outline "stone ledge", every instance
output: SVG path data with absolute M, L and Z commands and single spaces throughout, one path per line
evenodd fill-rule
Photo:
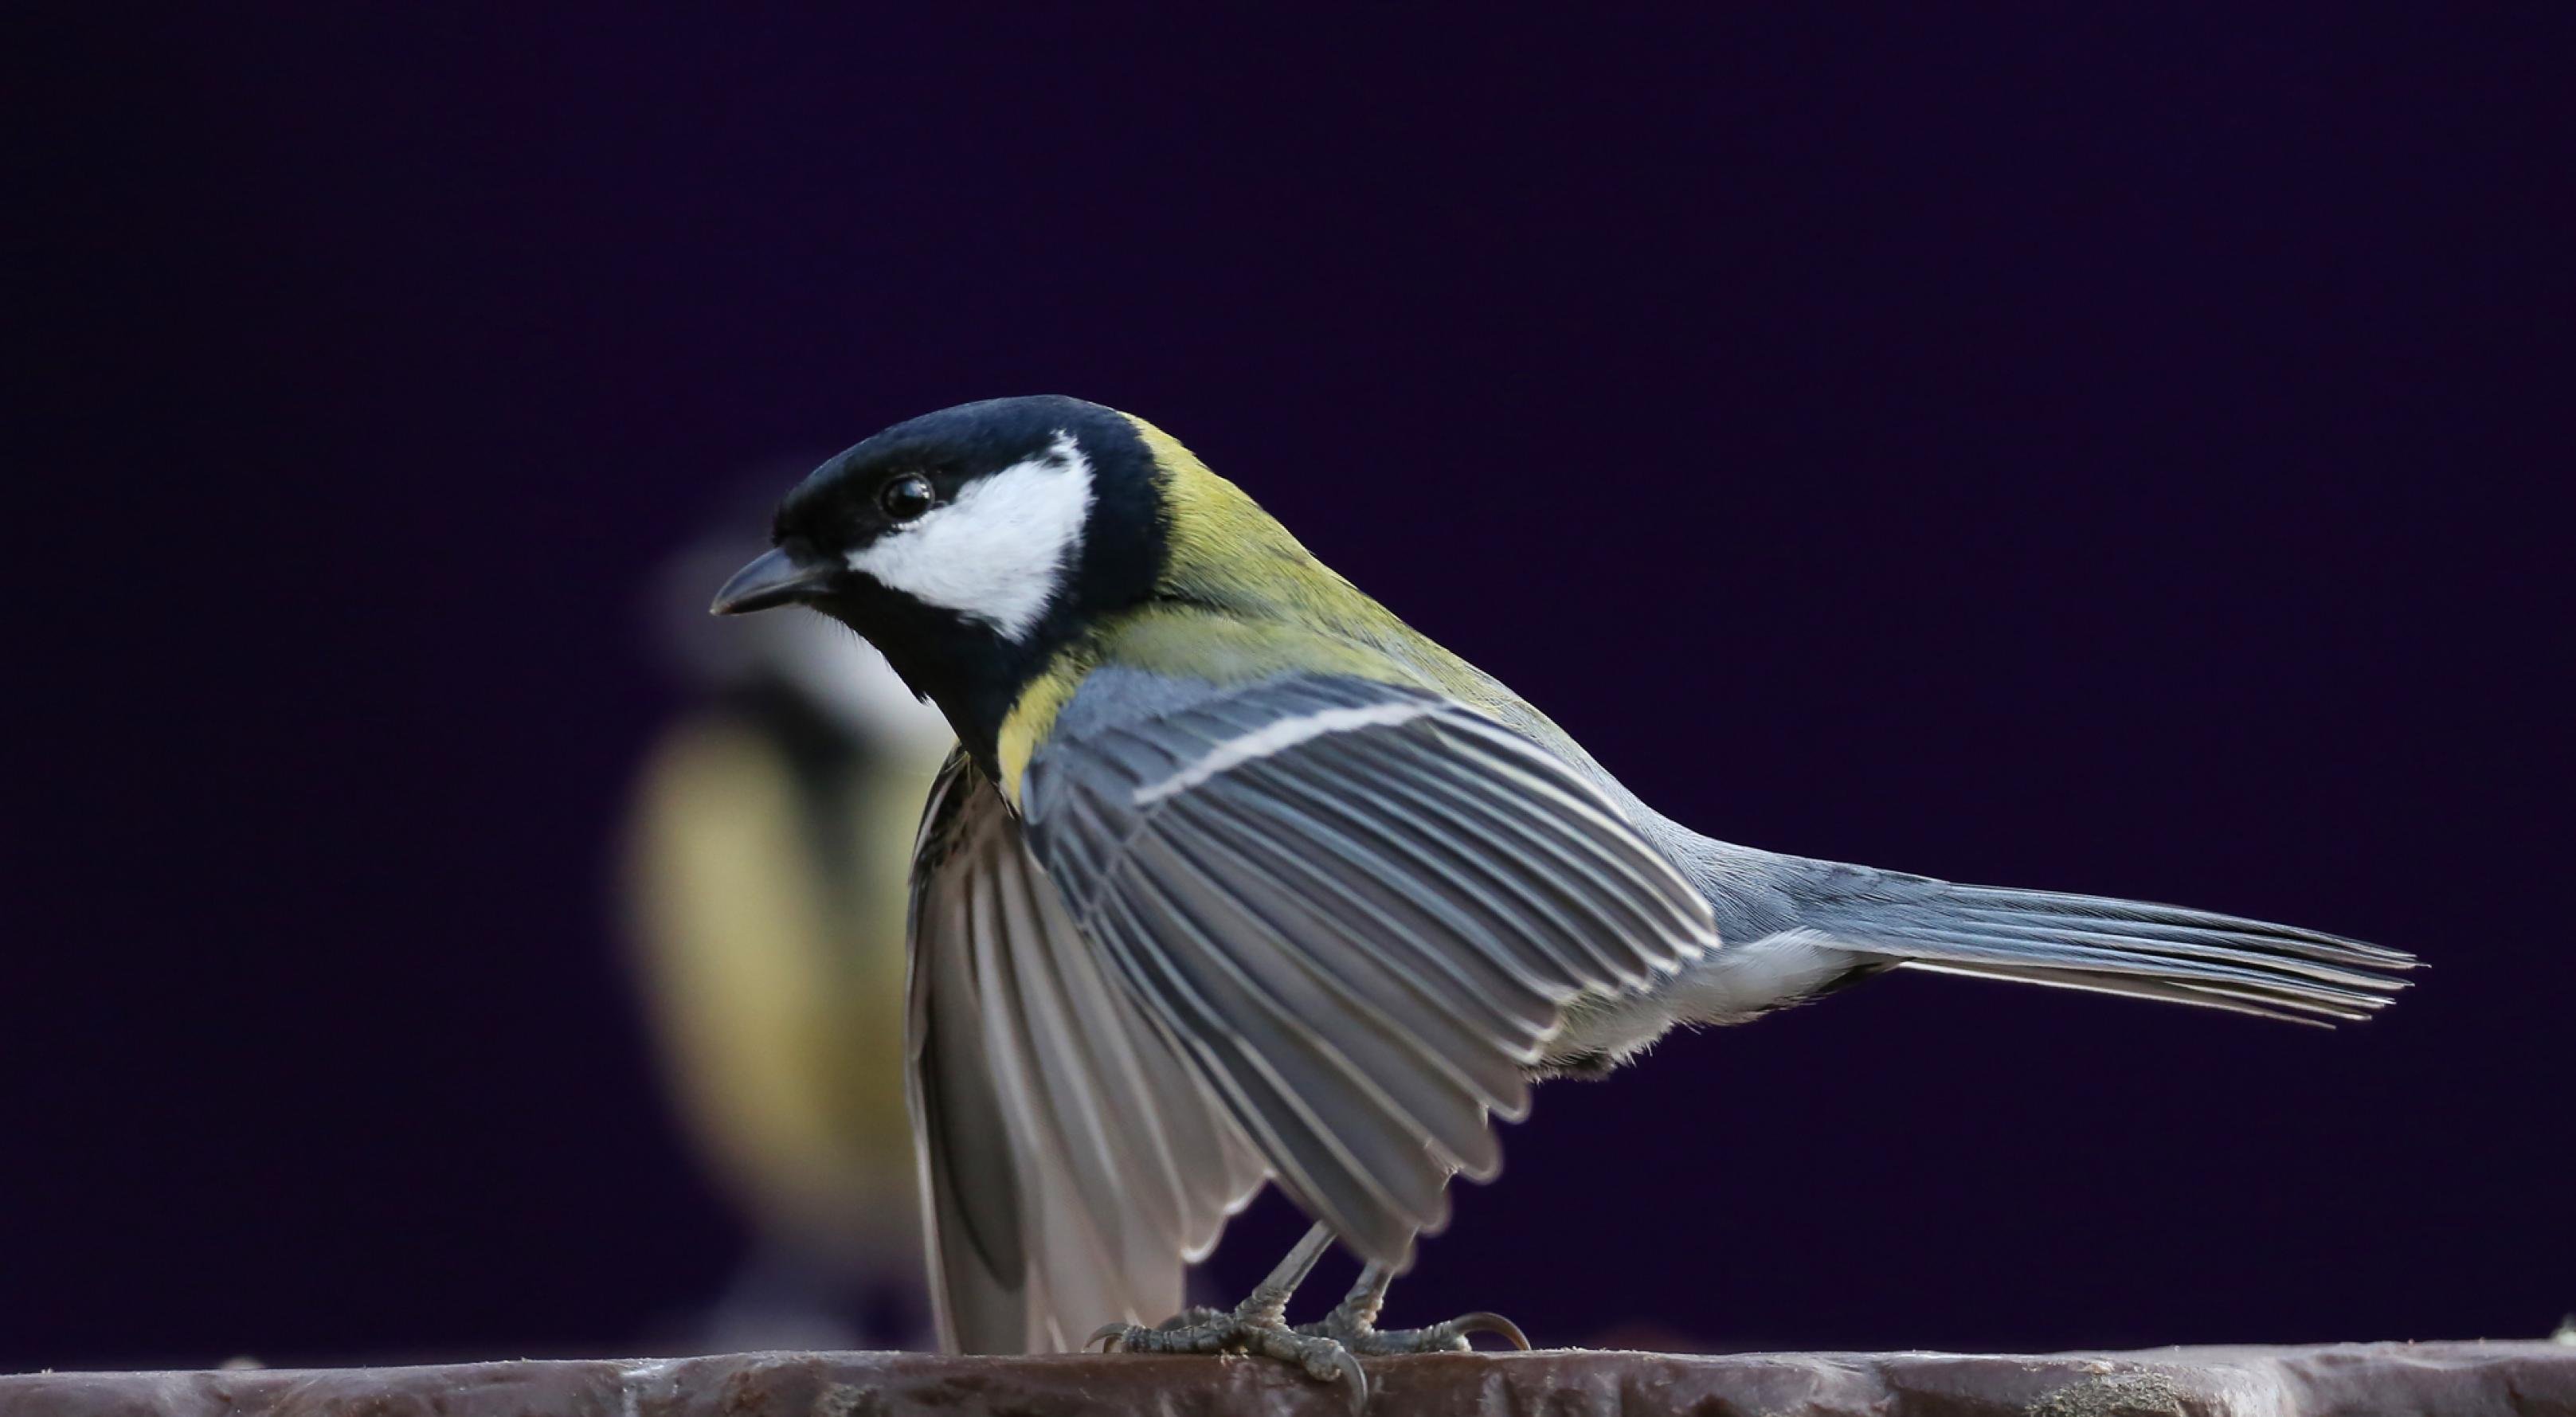
M 2551 1342 L 2481 1341 L 2282 1347 L 2231 1346 L 2036 1356 L 1836 1353 L 1691 1356 L 1576 1350 L 1371 1360 L 1374 1417 L 1470 1413 L 1580 1417 L 1660 1413 L 1899 1417 L 2297 1417 L 2401 1411 L 2461 1416 L 2576 1413 L 2576 1346 Z M 668 1360 L 515 1361 L 421 1367 L 137 1373 L 44 1373 L 0 1378 L 0 1417 L 292 1417 L 329 1413 L 385 1417 L 955 1417 L 1049 1417 L 1053 1414 L 1308 1414 L 1347 1417 L 1347 1393 L 1264 1361 L 1135 1355 L 973 1358 L 894 1353 L 764 1353 Z

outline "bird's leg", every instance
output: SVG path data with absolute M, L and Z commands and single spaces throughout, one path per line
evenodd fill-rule
M 1296 1326 L 1297 1334 L 1334 1339 L 1354 1353 L 1373 1356 L 1469 1350 L 1468 1334 L 1484 1331 L 1501 1335 L 1520 1351 L 1529 1351 L 1530 1343 L 1517 1325 L 1497 1314 L 1479 1311 L 1424 1328 L 1384 1331 L 1374 1327 L 1393 1274 L 1383 1266 L 1371 1262 L 1365 1266 L 1351 1291 L 1324 1321 Z
M 1348 1379 L 1355 1403 L 1364 1408 L 1367 1388 L 1365 1377 L 1351 1351 L 1336 1338 L 1290 1329 L 1283 1320 L 1288 1300 L 1331 1243 L 1331 1230 L 1318 1223 L 1246 1299 L 1229 1311 L 1193 1308 L 1153 1328 L 1113 1323 L 1096 1330 L 1085 1344 L 1106 1340 L 1108 1349 L 1158 1353 L 1250 1353 L 1299 1365 L 1312 1377 L 1326 1382 L 1339 1375 Z

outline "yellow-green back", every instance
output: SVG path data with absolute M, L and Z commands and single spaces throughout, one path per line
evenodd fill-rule
M 1002 727 L 998 744 L 1005 791 L 1015 799 L 1028 758 L 1087 674 L 1104 662 L 1179 678 L 1238 684 L 1294 672 L 1347 675 L 1438 691 L 1499 718 L 1597 776 L 1600 769 L 1559 728 L 1496 680 L 1418 632 L 1317 559 L 1237 485 L 1217 475 L 1177 440 L 1143 420 L 1127 415 L 1152 452 L 1168 516 L 1168 558 L 1153 601 L 1094 624 L 1028 685 Z

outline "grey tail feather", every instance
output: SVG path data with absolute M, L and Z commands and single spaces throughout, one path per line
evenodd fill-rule
M 2314 931 L 2174 906 L 2065 893 L 1951 884 L 1918 877 L 1881 876 L 1873 885 L 1816 904 L 1805 924 L 1839 945 L 1887 957 L 1913 968 L 2158 999 L 2319 1025 L 2367 1019 L 2408 984 L 2394 975 L 2419 965 L 2411 954 Z

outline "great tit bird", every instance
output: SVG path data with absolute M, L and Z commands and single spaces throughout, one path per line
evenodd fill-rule
M 1892 968 L 1917 968 L 2147 997 L 2286 1019 L 2360 1019 L 2389 1002 L 2410 955 L 2317 932 L 2166 905 L 1965 884 L 1759 851 L 1696 834 L 1653 811 L 1536 709 L 1325 568 L 1247 495 L 1146 421 L 1067 397 L 1022 397 L 967 404 L 899 423 L 822 464 L 777 509 L 773 547 L 721 588 L 716 613 L 809 605 L 864 635 L 958 733 L 917 835 L 911 885 L 908 1075 L 943 1341 L 974 1353 L 1067 1347 L 1084 1333 L 1133 1350 L 1261 1352 L 1359 1382 L 1352 1354 L 1462 1347 L 1468 1329 L 1516 1330 L 1487 1314 L 1400 1334 L 1372 1327 L 1387 1281 L 1444 1219 L 1449 1176 L 1493 1177 L 1501 1160 L 1490 1117 L 1519 1118 L 1537 1079 L 1615 1069 L 1676 1025 L 1736 1024 Z M 1265 1182 L 1283 1188 L 1316 1226 L 1244 1305 L 1140 1327 L 1179 1303 L 1183 1269 Z M 1333 1238 L 1365 1260 L 1359 1284 L 1324 1323 L 1288 1327 L 1287 1296 Z

